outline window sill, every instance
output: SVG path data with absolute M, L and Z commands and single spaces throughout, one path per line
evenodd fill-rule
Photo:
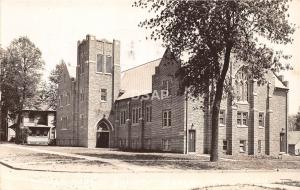
M 225 127 L 227 126 L 223 124 L 219 124 L 219 127 Z
M 262 126 L 259 126 L 259 129 L 264 129 L 266 127 Z
M 164 126 L 161 128 L 167 129 L 173 127 L 171 126 Z
M 108 73 L 100 72 L 96 72 L 96 74 L 108 75 L 112 75 L 112 73 Z
M 242 105 L 249 105 L 248 101 L 238 101 L 235 103 Z
M 248 126 L 246 125 L 237 125 L 238 128 L 248 128 Z
M 107 101 L 102 100 L 99 102 L 103 103 L 107 103 Z

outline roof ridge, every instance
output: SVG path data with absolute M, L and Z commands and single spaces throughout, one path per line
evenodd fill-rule
M 136 68 L 150 63 L 161 59 L 163 58 L 157 58 L 157 59 L 150 61 L 147 62 L 140 65 L 135 66 L 131 68 L 125 70 L 120 73 L 122 73 Z

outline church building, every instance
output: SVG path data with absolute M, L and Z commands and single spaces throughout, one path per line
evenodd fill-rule
M 179 87 L 180 81 L 176 74 L 181 65 L 167 49 L 162 57 L 127 70 L 121 72 L 120 47 L 120 42 L 116 40 L 110 41 L 97 39 L 91 35 L 87 35 L 85 39 L 77 43 L 77 66 L 75 67 L 65 64 L 58 90 L 58 97 L 56 141 L 58 146 L 78 146 L 96 148 L 113 148 L 154 151 L 161 151 L 183 153 L 209 153 L 210 149 L 211 124 L 209 111 L 200 108 L 206 98 L 192 99 L 185 93 L 179 93 Z M 286 151 L 287 144 L 286 137 L 288 101 L 288 82 L 271 72 L 266 74 L 267 84 L 258 85 L 256 81 L 250 80 L 244 71 L 244 67 L 232 69 L 236 98 L 223 98 L 219 118 L 219 153 L 236 155 L 240 154 L 253 155 L 277 155 Z

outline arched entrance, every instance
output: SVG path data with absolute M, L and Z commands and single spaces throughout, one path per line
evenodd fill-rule
M 110 130 L 111 132 L 109 125 L 109 123 L 103 119 L 103 120 L 100 121 L 97 126 L 96 143 L 96 147 L 99 148 L 109 148 Z

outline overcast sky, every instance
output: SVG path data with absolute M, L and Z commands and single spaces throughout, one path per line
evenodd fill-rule
M 146 31 L 137 26 L 140 21 L 147 16 L 147 12 L 140 9 L 131 7 L 133 0 L 0 0 L 0 42 L 3 48 L 7 47 L 14 38 L 25 35 L 29 37 L 43 53 L 43 58 L 46 64 L 45 69 L 46 76 L 62 58 L 71 65 L 76 65 L 76 53 L 77 41 L 85 38 L 86 34 L 90 34 L 94 35 L 99 39 L 105 38 L 110 41 L 117 39 L 121 41 L 121 66 L 123 70 L 161 57 L 165 49 L 157 42 L 150 41 L 145 39 Z M 285 74 L 285 78 L 290 81 L 289 106 L 289 112 L 294 115 L 297 111 L 300 104 L 300 30 L 299 28 L 294 35 L 294 44 L 283 48 L 285 52 L 291 54 L 293 57 L 291 61 L 295 69 Z M 291 3 L 290 12 L 290 21 L 300 26 L 300 0 L 295 0 Z

